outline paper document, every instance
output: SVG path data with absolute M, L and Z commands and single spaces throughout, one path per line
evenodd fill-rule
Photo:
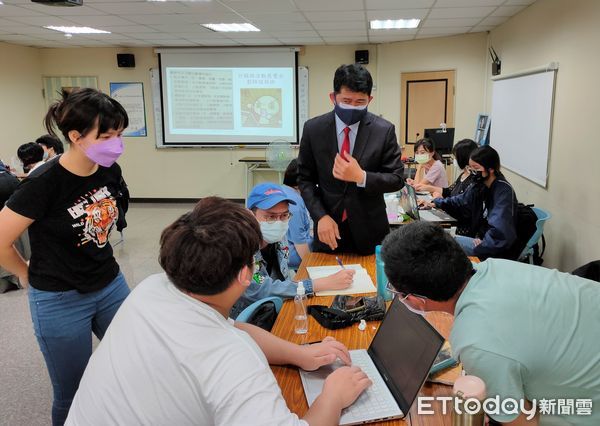
M 366 293 L 372 293 L 376 292 L 376 288 L 371 278 L 365 269 L 360 264 L 350 264 L 345 266 L 346 269 L 352 269 L 356 271 L 351 286 L 345 289 L 321 291 L 315 294 L 318 296 L 348 295 Z M 323 278 L 338 272 L 342 269 L 337 265 L 328 266 L 307 267 L 307 271 L 311 279 Z

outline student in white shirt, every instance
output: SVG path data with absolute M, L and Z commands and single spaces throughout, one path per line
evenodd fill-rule
M 371 382 L 358 367 L 341 367 L 327 378 L 321 395 L 301 420 L 289 410 L 268 364 L 291 364 L 310 370 L 333 362 L 338 358 L 349 364 L 349 355 L 345 346 L 331 338 L 310 346 L 295 345 L 249 324 L 235 323 L 226 316 L 250 283 L 253 273 L 253 256 L 262 241 L 260 228 L 252 213 L 240 205 L 217 197 L 209 197 L 200 201 L 193 210 L 180 218 L 162 232 L 159 261 L 166 273 L 151 276 L 138 285 L 120 308 L 104 338 L 90 360 L 70 410 L 66 425 L 146 424 L 201 425 L 304 425 L 308 424 L 329 425 L 338 424 L 341 410 L 352 403 Z

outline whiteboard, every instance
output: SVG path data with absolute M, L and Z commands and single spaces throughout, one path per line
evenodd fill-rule
M 154 122 L 155 130 L 155 137 L 156 147 L 161 148 L 166 148 L 163 144 L 162 111 L 160 85 L 160 72 L 158 68 L 153 68 L 150 70 L 151 78 L 151 84 Z M 308 96 L 309 90 L 309 75 L 308 68 L 304 66 L 300 66 L 297 70 L 298 76 L 298 127 L 299 125 L 298 142 L 302 135 L 304 124 L 309 119 L 309 100 Z
M 502 166 L 544 187 L 547 185 L 548 169 L 552 124 L 552 117 L 556 69 L 545 69 L 535 73 L 499 79 L 493 82 L 490 144 L 498 151 Z

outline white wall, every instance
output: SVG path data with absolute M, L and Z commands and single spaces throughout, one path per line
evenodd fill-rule
M 514 185 L 519 200 L 550 210 L 553 216 L 547 224 L 545 232 L 549 244 L 545 264 L 569 271 L 589 261 L 600 259 L 600 196 L 600 168 L 597 163 L 600 156 L 600 138 L 598 128 L 598 118 L 600 114 L 600 92 L 596 75 L 600 65 L 598 46 L 600 39 L 600 2 L 593 0 L 562 1 L 558 0 L 540 0 L 490 33 L 490 42 L 502 60 L 502 75 L 558 61 L 560 66 L 557 74 L 552 137 L 550 156 L 548 186 L 543 188 L 520 176 L 505 170 L 507 178 Z M 491 83 L 488 78 L 487 105 L 491 105 Z M 488 66 L 487 77 L 492 76 Z

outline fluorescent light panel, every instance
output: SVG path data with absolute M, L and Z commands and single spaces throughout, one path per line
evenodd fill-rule
M 417 28 L 420 22 L 420 19 L 401 19 L 397 20 L 370 20 L 370 28 L 375 30 L 386 29 L 408 29 Z
M 257 32 L 261 30 L 249 23 L 221 23 L 219 24 L 201 24 L 205 27 L 213 31 L 218 32 Z
M 88 27 L 68 26 L 70 27 L 64 26 L 44 26 L 44 28 L 61 32 L 69 34 L 110 34 L 111 32 Z

